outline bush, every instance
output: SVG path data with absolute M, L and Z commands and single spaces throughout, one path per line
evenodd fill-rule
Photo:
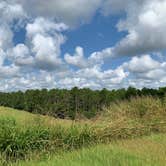
M 74 125 L 68 128 L 64 128 L 61 126 L 57 126 L 53 128 L 47 128 L 44 126 L 40 125 L 23 128 L 19 128 L 21 127 L 15 123 L 17 122 L 13 119 L 7 119 L 9 118 L 5 119 L 0 119 L 0 152 L 4 157 L 5 155 L 6 160 L 25 159 L 27 156 L 34 152 L 43 152 L 63 150 L 68 150 L 77 149 L 95 142 L 96 139 L 94 134 L 92 130 L 87 126 L 81 127 L 83 126 L 76 126 Z

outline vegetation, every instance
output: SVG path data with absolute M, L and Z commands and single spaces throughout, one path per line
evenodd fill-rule
M 12 160 L 14 161 L 18 159 L 26 159 L 26 157 L 30 157 L 30 155 L 36 153 L 36 152 L 40 153 L 55 152 L 59 150 L 64 150 L 62 151 L 77 149 L 86 146 L 90 143 L 95 142 L 95 136 L 92 132 L 88 127 L 84 126 L 71 125 L 70 127 L 66 128 L 62 126 L 57 126 L 53 128 L 48 128 L 47 126 L 41 125 L 36 125 L 24 127 L 19 126 L 14 119 L 10 119 L 6 118 L 8 119 L 1 119 L 0 122 L 0 133 L 1 131 L 0 140 L 0 149 L 1 155 L 5 160 L 3 161 L 7 161 Z
M 19 162 L 13 165 L 14 166 L 47 166 L 45 165 L 54 166 L 93 166 L 91 165 L 100 166 L 143 166 L 164 166 L 166 161 L 165 154 L 166 156 L 166 136 L 165 134 L 162 134 L 158 135 L 154 135 L 137 139 L 118 141 L 108 145 L 100 145 L 93 147 L 89 148 L 85 148 L 81 150 L 68 153 L 64 153 L 60 155 L 55 155 L 53 156 L 49 159 L 43 159 L 43 161 L 39 161 L 23 162 Z
M 166 112 L 165 108 L 166 102 L 165 98 L 161 99 L 152 97 L 137 97 L 130 100 L 122 101 L 113 104 L 102 112 L 90 120 L 86 119 L 75 119 L 75 121 L 58 119 L 54 119 L 53 117 L 32 114 L 27 112 L 14 110 L 10 108 L 0 107 L 0 160 L 3 165 L 8 164 L 10 162 L 19 162 L 21 160 L 40 160 L 43 158 L 50 158 L 51 154 L 62 154 L 62 157 L 65 152 L 77 150 L 99 144 L 107 144 L 118 140 L 139 138 L 141 136 L 162 133 L 166 133 Z M 131 153 L 120 153 L 121 149 L 114 147 L 114 146 L 108 149 L 104 145 L 97 147 L 79 151 L 79 156 L 80 154 L 85 162 L 86 154 L 83 158 L 84 153 L 88 154 L 92 153 L 92 162 L 95 157 L 93 152 L 105 154 L 107 157 L 110 153 L 109 161 L 114 163 L 117 159 L 119 155 L 123 158 L 121 162 L 125 161 L 124 159 L 129 157 L 132 161 L 130 162 L 138 162 L 139 164 L 139 158 L 134 158 L 131 151 Z M 77 156 L 75 151 L 64 156 L 64 161 L 66 156 L 66 160 L 73 156 Z M 61 163 L 63 159 L 55 157 L 55 161 Z M 71 162 L 77 162 L 75 158 Z M 98 165 L 102 159 L 102 154 L 100 159 Z M 141 158 L 140 162 L 145 162 Z M 108 162 L 106 160 L 102 162 Z
M 133 97 L 144 96 L 149 96 L 158 97 L 163 100 L 166 92 L 166 88 L 153 89 L 149 89 L 145 88 L 140 90 L 130 87 L 126 90 L 125 89 L 115 90 L 110 91 L 106 89 L 100 91 L 98 90 L 94 91 L 89 89 L 79 89 L 75 87 L 71 90 L 61 90 L 57 89 L 47 90 L 46 89 L 40 90 L 27 90 L 26 92 L 22 92 L 0 93 L 0 105 L 17 109 L 21 110 L 25 110 L 32 113 L 36 113 L 44 115 L 47 115 L 64 119 L 65 118 L 75 119 L 79 114 L 87 118 L 91 118 L 102 111 L 104 107 L 108 107 L 112 102 L 129 99 Z

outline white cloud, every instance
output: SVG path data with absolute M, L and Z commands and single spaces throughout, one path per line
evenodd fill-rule
M 75 53 L 72 57 L 70 54 L 66 53 L 64 57 L 65 61 L 69 64 L 80 68 L 87 68 L 91 67 L 100 66 L 100 67 L 104 64 L 104 60 L 108 58 L 112 58 L 114 57 L 112 48 L 107 48 L 103 50 L 100 52 L 94 52 L 88 56 L 86 57 L 84 54 L 84 49 L 82 47 L 78 46 L 77 46 L 75 50 Z
M 3 78 L 10 78 L 17 77 L 18 76 L 19 68 L 19 67 L 13 65 L 11 66 L 0 66 L 0 76 L 1 80 Z
M 5 57 L 6 55 L 4 51 L 0 48 L 0 66 L 2 66 L 4 62 Z
M 153 0 L 149 1 L 145 0 L 141 0 L 136 2 L 135 1 L 130 3 L 125 10 L 127 14 L 127 15 L 126 19 L 120 21 L 118 25 L 119 32 L 120 31 L 127 31 L 128 35 L 118 43 L 115 47 L 115 54 L 118 55 L 130 55 L 143 54 L 147 52 L 161 51 L 161 50 L 166 48 L 166 32 L 165 34 L 166 23 L 165 19 L 166 15 L 166 1 L 164 0 Z
M 61 51 L 60 46 L 65 42 L 65 38 L 61 33 L 61 31 L 64 31 L 68 29 L 68 28 L 65 24 L 61 23 L 58 24 L 51 20 L 39 17 L 40 18 L 36 18 L 33 23 L 31 23 L 27 24 L 26 28 L 27 32 L 27 38 L 30 44 L 30 46 L 29 46 L 34 57 L 35 68 L 41 69 L 44 70 L 51 70 L 60 69 L 63 65 L 63 63 L 60 57 Z
M 131 61 L 127 63 L 127 66 L 130 72 L 136 73 L 140 73 L 147 72 L 149 71 L 160 67 L 160 63 L 159 62 L 154 60 L 155 59 L 152 59 L 150 55 L 144 55 L 140 57 L 133 57 Z
M 21 5 L 19 4 L 12 3 L 11 1 L 4 1 L 2 0 L 0 3 L 0 14 L 1 18 L 0 22 L 6 22 L 10 23 L 14 21 L 15 20 L 21 19 L 27 16 L 26 15 L 26 14 L 23 9 Z
M 49 0 L 45 1 L 41 0 L 33 1 L 35 0 L 16 0 L 14 1 L 18 2 L 23 5 L 24 8 L 29 14 L 34 16 L 53 17 L 57 19 L 59 21 L 65 22 L 66 24 L 73 25 L 80 23 L 85 23 L 89 21 L 93 16 L 96 12 L 97 9 L 99 8 L 102 1 L 103 0 L 72 0 L 68 1 L 64 0 Z
M 15 59 L 20 58 L 28 57 L 30 54 L 29 49 L 26 45 L 22 44 L 20 44 L 16 45 L 16 46 L 12 48 L 12 51 L 8 53 L 10 57 L 17 58 Z
M 30 67 L 34 66 L 35 62 L 34 61 L 34 57 L 32 57 L 29 49 L 25 44 L 19 44 L 17 45 L 11 49 L 10 48 L 7 52 L 8 56 L 8 59 L 12 61 L 16 66 L 21 66 L 19 67 L 23 66 L 21 67 L 32 66 Z
M 65 54 L 64 58 L 67 63 L 74 66 L 81 68 L 85 68 L 89 66 L 88 62 L 89 63 L 85 58 L 84 56 L 84 52 L 83 48 L 78 46 L 79 47 L 76 47 L 74 56 L 71 56 L 71 55 L 67 53 L 68 54 Z
M 144 55 L 140 57 L 133 57 L 130 61 L 123 64 L 122 66 L 124 69 L 124 70 L 129 72 L 128 83 L 130 85 L 137 87 L 158 87 L 164 85 L 164 83 L 166 80 L 166 73 L 165 66 L 166 62 L 160 62 L 154 59 L 149 55 Z
M 62 65 L 62 62 L 60 58 L 59 59 L 60 53 L 60 46 L 62 42 L 63 44 L 63 37 L 59 36 L 56 37 L 58 38 L 48 36 L 48 37 L 39 34 L 35 36 L 32 41 L 33 46 L 32 51 L 34 52 L 35 56 L 36 65 L 41 69 L 50 70 L 52 70 Z
M 99 52 L 95 52 L 90 55 L 89 60 L 95 62 L 93 63 L 98 63 L 102 64 L 104 59 L 111 58 L 115 57 L 114 56 L 113 52 L 113 48 L 107 48 Z
M 28 23 L 26 27 L 27 35 L 30 38 L 39 33 L 39 34 L 54 33 L 55 31 L 59 32 L 64 31 L 68 29 L 68 26 L 63 23 L 55 23 L 53 20 L 45 19 L 42 17 L 37 17 L 33 23 Z
M 166 15 L 166 1 L 164 0 L 136 0 L 138 1 L 129 0 L 123 1 L 125 0 L 105 0 L 102 5 L 102 13 L 107 16 L 107 15 L 112 14 L 117 14 L 124 13 L 125 17 L 118 22 L 117 27 L 120 33 L 121 32 L 125 32 L 127 33 L 126 37 L 125 37 L 121 40 L 112 48 L 114 57 L 115 56 L 124 56 L 129 55 L 133 56 L 160 51 L 166 49 L 166 35 L 165 31 L 166 27 L 166 23 L 165 19 Z
M 4 49 L 4 51 L 11 47 L 12 47 L 13 43 L 12 41 L 13 37 L 13 33 L 9 27 L 8 25 L 3 24 L 1 25 L 0 23 L 0 48 L 3 49 Z
M 13 38 L 14 34 L 11 27 L 12 27 L 13 22 L 18 20 L 18 21 L 24 18 L 26 15 L 23 11 L 22 7 L 20 5 L 16 4 L 10 3 L 7 1 L 1 1 L 0 4 L 0 18 L 1 16 L 0 23 L 0 77 L 3 83 L 3 79 L 12 79 L 13 77 L 17 77 L 19 74 L 19 67 L 18 67 L 11 62 L 10 65 L 4 64 L 6 63 L 5 60 L 7 60 L 8 55 L 8 51 L 13 48 Z

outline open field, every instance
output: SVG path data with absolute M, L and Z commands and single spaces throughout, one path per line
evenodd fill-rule
M 150 97 L 146 97 L 142 98 L 135 98 L 130 101 L 124 101 L 113 104 L 103 112 L 99 114 L 94 118 L 90 120 L 86 119 L 77 119 L 74 121 L 57 119 L 47 116 L 36 115 L 22 111 L 15 110 L 10 108 L 0 107 L 0 157 L 1 165 L 7 165 L 17 163 L 16 165 L 24 166 L 33 165 L 51 165 L 56 163 L 62 166 L 66 164 L 71 165 L 82 165 L 80 164 L 89 165 L 109 165 L 114 164 L 125 166 L 125 164 L 134 166 L 141 165 L 162 165 L 164 162 L 165 149 L 166 143 L 165 139 L 166 127 L 166 118 L 165 103 L 158 99 Z M 32 161 L 27 163 L 22 161 Z

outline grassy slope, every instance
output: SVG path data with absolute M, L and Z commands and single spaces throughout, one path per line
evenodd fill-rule
M 166 162 L 166 135 L 162 134 L 163 135 L 153 135 L 151 136 L 138 139 L 119 141 L 115 143 L 108 145 L 99 145 L 92 148 L 86 149 L 86 148 L 81 150 L 69 153 L 64 153 L 63 155 L 59 156 L 55 156 L 48 160 L 40 161 L 26 162 L 18 163 L 14 166 L 47 166 L 45 165 L 52 166 L 106 166 L 112 166 L 110 165 L 117 166 L 164 166 Z
M 57 119 L 47 116 L 37 115 L 39 114 L 35 115 L 25 111 L 22 111 L 18 110 L 20 111 L 11 108 L 3 107 L 0 106 L 0 118 L 11 118 L 15 119 L 17 123 L 26 127 L 26 126 L 30 126 L 32 123 L 32 125 L 38 123 L 43 123 L 43 125 L 48 126 L 55 126 L 60 124 L 61 126 L 63 123 L 63 126 L 67 127 L 73 124 L 72 123 L 70 120 L 63 120 Z
M 121 138 L 127 138 L 136 137 L 144 135 L 148 135 L 154 132 L 166 132 L 165 118 L 166 113 L 165 108 L 166 102 L 163 106 L 159 100 L 154 99 L 150 98 L 141 98 L 137 99 L 133 99 L 132 102 L 121 102 L 114 104 L 106 111 L 91 121 L 87 120 L 73 122 L 69 120 L 60 120 L 45 116 L 35 115 L 23 111 L 19 111 L 12 109 L 8 108 L 0 107 L 0 119 L 11 118 L 15 119 L 19 128 L 18 133 L 22 133 L 21 130 L 27 130 L 29 127 L 33 129 L 34 126 L 40 124 L 43 129 L 51 128 L 54 131 L 57 125 L 60 125 L 68 131 L 65 139 L 71 138 L 71 142 L 73 138 L 73 140 L 77 139 L 78 132 L 69 131 L 73 128 L 70 127 L 76 124 L 76 125 L 80 126 L 78 128 L 79 133 L 81 130 L 81 126 L 87 125 L 91 128 L 95 127 L 95 133 L 98 139 L 103 139 L 105 144 L 105 139 L 110 138 L 118 139 Z M 15 165 L 22 166 L 46 166 L 44 165 L 53 166 L 75 166 L 73 165 L 89 166 L 93 165 L 95 166 L 102 165 L 127 166 L 125 165 L 138 166 L 144 165 L 155 166 L 164 166 L 165 162 L 166 150 L 166 135 L 155 135 L 151 137 L 145 137 L 142 139 L 137 139 L 122 141 L 122 140 L 112 144 L 113 145 L 100 145 L 93 147 L 89 149 L 84 148 L 83 150 L 74 151 L 69 153 L 64 153 L 60 156 L 51 157 L 48 161 L 49 156 L 43 162 L 41 157 L 38 150 L 34 155 L 33 159 L 38 157 L 38 161 L 17 164 Z M 157 124 L 161 122 L 163 126 L 154 126 L 149 128 L 149 124 Z M 17 131 L 13 136 L 17 142 Z M 49 130 L 51 136 L 56 134 Z M 4 138 L 4 144 L 7 142 Z M 22 137 L 18 138 L 22 141 Z M 88 133 L 89 137 L 92 135 Z M 57 138 L 59 140 L 59 134 Z M 34 134 L 32 129 L 33 132 L 29 134 Z M 66 131 L 63 133 L 64 135 Z
M 62 125 L 63 127 L 67 127 L 67 128 L 74 124 L 78 124 L 81 125 L 86 124 L 100 128 L 115 127 L 116 128 L 123 127 L 127 127 L 144 124 L 158 123 L 162 122 L 166 123 L 166 102 L 165 100 L 163 105 L 160 100 L 149 97 L 144 97 L 142 98 L 137 98 L 133 99 L 130 101 L 123 101 L 112 104 L 114 103 L 112 103 L 110 108 L 107 109 L 95 118 L 91 120 L 77 120 L 74 122 L 70 120 L 66 120 L 56 119 L 48 116 L 36 115 L 23 111 L 18 111 L 14 109 L 10 108 L 0 107 L 0 117 L 4 118 L 8 117 L 13 118 L 20 124 L 24 126 L 28 126 L 31 124 L 41 123 L 46 126 L 51 127 L 49 126 L 53 127 L 58 125 Z

